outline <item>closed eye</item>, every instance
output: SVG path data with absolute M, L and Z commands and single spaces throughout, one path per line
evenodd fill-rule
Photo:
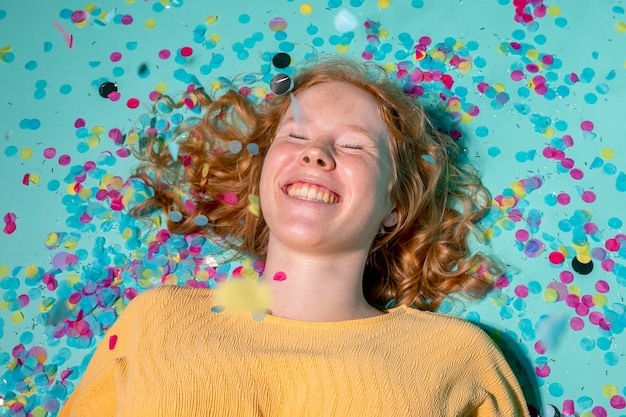
M 289 137 L 295 138 L 297 139 L 301 139 L 305 140 L 308 139 L 307 137 L 301 134 L 292 132 L 290 134 L 289 132 Z
M 362 145 L 352 144 L 344 144 L 340 145 L 342 148 L 355 149 L 363 149 L 363 147 Z

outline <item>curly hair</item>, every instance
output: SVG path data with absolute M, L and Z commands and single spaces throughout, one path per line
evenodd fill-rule
M 333 56 L 297 72 L 291 94 L 296 95 L 317 84 L 334 81 L 351 84 L 369 93 L 378 103 L 380 116 L 388 128 L 394 169 L 391 196 L 399 215 L 399 224 L 377 235 L 370 251 L 363 278 L 363 291 L 368 302 L 375 306 L 386 306 L 390 301 L 426 310 L 436 310 L 445 297 L 454 292 L 480 298 L 491 288 L 493 277 L 502 272 L 497 261 L 483 253 L 470 253 L 468 238 L 473 234 L 480 238 L 479 222 L 487 212 L 491 199 L 472 165 L 461 162 L 462 149 L 449 135 L 439 130 L 423 106 L 392 79 L 381 66 Z M 211 98 L 200 88 L 189 94 L 203 111 L 197 118 L 190 119 L 174 132 L 180 151 L 175 160 L 164 140 L 155 133 L 144 134 L 139 143 L 138 155 L 143 161 L 134 174 L 154 190 L 153 196 L 131 209 L 134 215 L 145 215 L 156 210 L 165 211 L 169 231 L 180 234 L 201 233 L 222 242 L 230 249 L 262 258 L 266 255 L 269 232 L 262 214 L 249 209 L 249 196 L 258 196 L 260 175 L 265 156 L 274 138 L 281 119 L 292 102 L 289 94 L 267 96 L 263 103 L 255 103 L 236 89 L 230 88 L 218 98 Z M 244 151 L 233 153 L 228 150 L 229 143 L 237 143 L 244 149 L 253 144 L 258 147 L 258 154 Z M 185 103 L 160 96 L 169 107 L 181 107 Z M 206 225 L 198 226 L 194 219 L 202 214 L 209 220 Z M 182 220 L 175 222 L 169 219 L 171 211 L 181 212 Z M 226 193 L 236 193 L 237 202 L 223 200 Z

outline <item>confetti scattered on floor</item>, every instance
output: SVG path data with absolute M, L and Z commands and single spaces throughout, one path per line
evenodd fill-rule
M 379 63 L 411 94 L 446 116 L 442 123 L 468 149 L 464 156 L 479 167 L 495 199 L 484 223 L 493 250 L 510 268 L 496 283 L 497 289 L 483 301 L 472 303 L 447 300 L 441 310 L 463 316 L 487 329 L 511 361 L 530 403 L 544 415 L 615 416 L 626 416 L 625 345 L 626 232 L 624 228 L 626 200 L 626 141 L 621 138 L 626 64 L 626 15 L 619 1 L 587 3 L 550 0 L 488 0 L 478 8 L 474 2 L 388 1 L 329 0 L 323 4 L 278 0 L 255 2 L 237 10 L 223 1 L 201 10 L 184 0 L 128 1 L 106 9 L 91 3 L 62 6 L 55 2 L 38 2 L 36 13 L 19 1 L 0 6 L 0 76 L 3 80 L 0 158 L 2 222 L 0 268 L 0 414 L 8 416 L 53 416 L 81 376 L 90 353 L 130 300 L 149 287 L 166 284 L 213 288 L 226 281 L 262 276 L 263 264 L 257 261 L 227 262 L 230 257 L 205 237 L 173 235 L 165 229 L 166 217 L 150 225 L 129 216 L 127 209 L 150 195 L 141 182 L 128 177 L 135 162 L 129 147 L 145 132 L 159 133 L 175 158 L 185 163 L 171 132 L 189 116 L 197 115 L 200 109 L 192 90 L 199 85 L 217 94 L 234 81 L 251 100 L 265 100 L 276 76 L 290 81 L 298 64 L 332 52 Z M 228 193 L 220 197 L 229 206 L 246 199 L 250 211 L 259 215 L 259 196 Z M 181 98 L 185 106 L 173 111 L 161 103 L 152 111 L 153 100 L 161 93 Z M 190 199 L 182 209 L 168 213 L 169 222 L 179 222 L 195 209 Z M 227 145 L 228 152 L 257 154 L 259 148 L 234 141 Z M 204 215 L 193 219 L 199 227 L 209 222 Z M 117 342 L 113 334 L 107 342 L 112 350 Z

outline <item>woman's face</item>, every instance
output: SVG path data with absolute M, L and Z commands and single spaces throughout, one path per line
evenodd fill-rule
M 281 121 L 275 138 L 265 158 L 260 181 L 260 200 L 262 212 L 270 232 L 270 245 L 277 243 L 308 253 L 336 253 L 340 251 L 368 250 L 383 222 L 390 223 L 394 207 L 390 199 L 392 168 L 387 127 L 379 116 L 378 104 L 369 93 L 352 85 L 334 81 L 316 85 L 298 94 Z

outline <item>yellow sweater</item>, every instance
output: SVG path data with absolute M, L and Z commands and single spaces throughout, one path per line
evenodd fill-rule
M 298 321 L 271 316 L 257 322 L 249 316 L 210 312 L 213 305 L 211 290 L 180 287 L 161 287 L 144 293 L 131 302 L 97 348 L 82 379 L 58 416 L 97 416 L 140 417 L 177 416 L 262 417 L 297 416 L 324 417 L 337 416 L 529 416 L 516 379 L 496 346 L 482 330 L 459 318 L 420 311 L 401 306 L 389 310 L 387 314 L 371 318 L 327 323 Z

